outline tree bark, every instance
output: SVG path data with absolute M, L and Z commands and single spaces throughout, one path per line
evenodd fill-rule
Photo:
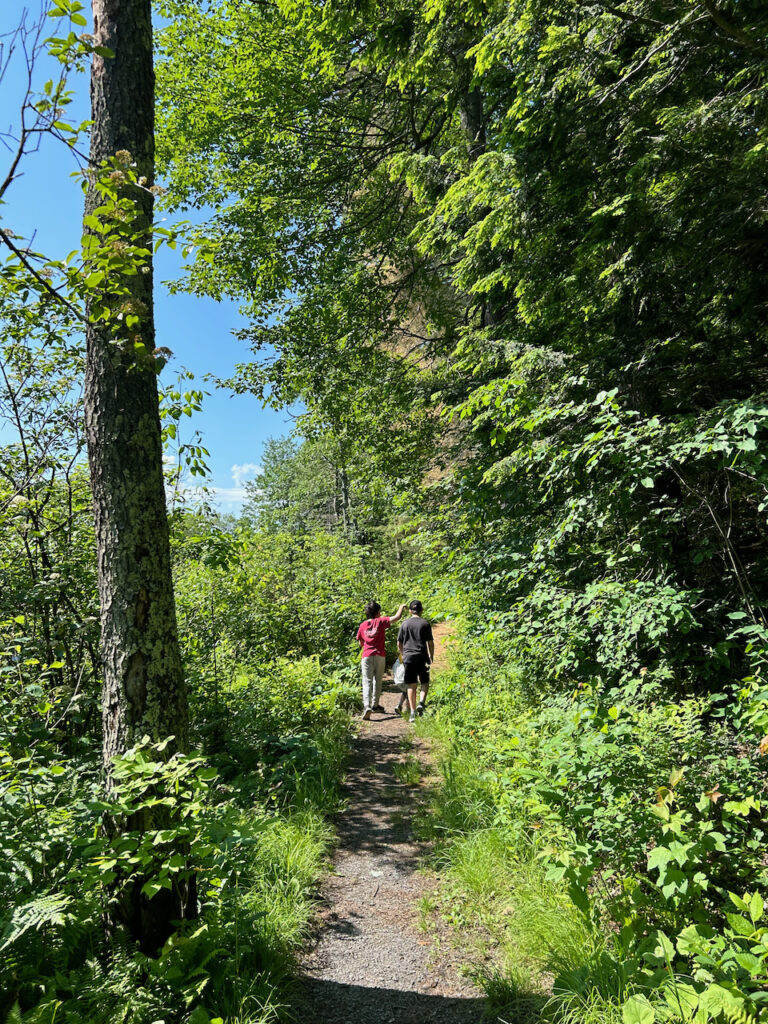
M 471 87 L 468 81 L 463 83 L 459 99 L 461 127 L 465 134 L 469 159 L 472 164 L 486 152 L 487 145 L 484 109 L 484 98 L 481 90 L 477 87 Z
M 487 142 L 485 104 L 483 92 L 477 85 L 473 85 L 474 71 L 473 62 L 465 56 L 467 51 L 476 41 L 471 26 L 464 25 L 459 35 L 459 44 L 454 56 L 456 63 L 459 114 L 461 127 L 465 137 L 470 164 L 474 164 L 487 151 Z M 499 320 L 493 301 L 489 298 L 481 306 L 480 315 L 482 327 L 493 327 Z M 491 210 L 483 208 L 477 212 L 479 217 L 485 218 Z
M 103 665 L 103 757 L 108 780 L 114 758 L 147 734 L 153 742 L 174 735 L 167 752 L 186 749 L 188 726 L 187 700 L 178 640 L 162 462 L 162 448 L 155 366 L 151 247 L 154 157 L 154 78 L 152 58 L 151 0 L 93 0 L 95 46 L 109 48 L 114 57 L 94 55 L 91 76 L 92 125 L 89 186 L 84 209 L 91 215 L 104 200 L 96 188 L 96 174 L 103 164 L 122 151 L 121 161 L 134 162 L 144 184 L 121 183 L 122 194 L 136 204 L 133 227 L 145 240 L 149 256 L 135 271 L 107 281 L 99 304 L 118 304 L 113 295 L 123 289 L 119 302 L 139 318 L 130 324 L 114 310 L 105 322 L 92 320 L 94 302 L 89 304 L 86 344 L 85 418 L 96 530 Z M 150 901 L 140 894 L 141 879 L 119 910 L 123 922 L 147 952 L 155 952 L 172 930 L 170 920 L 193 914 L 194 884 L 185 896 L 164 889 Z M 129 828 L 159 827 L 158 821 L 129 821 Z M 108 226 L 101 234 L 101 244 L 112 244 Z M 114 246 L 121 244 L 115 228 Z

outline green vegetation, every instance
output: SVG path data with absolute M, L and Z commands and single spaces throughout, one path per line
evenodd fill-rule
M 6 475 L 0 488 L 6 539 L 0 564 L 0 695 L 4 709 L 0 730 L 0 826 L 3 856 L 0 871 L 0 1020 L 7 1021 L 144 1024 L 160 1019 L 199 1023 L 209 1020 L 264 1023 L 288 1018 L 293 962 L 314 911 L 316 887 L 334 841 L 328 818 L 340 810 L 339 790 L 350 734 L 350 709 L 358 707 L 357 670 L 351 657 L 355 630 L 381 565 L 342 531 L 280 532 L 247 510 L 237 523 L 179 505 L 170 517 L 177 605 L 191 711 L 190 730 L 194 754 L 170 754 L 169 745 L 145 739 L 112 764 L 112 787 L 105 793 L 100 744 L 100 688 L 94 547 L 88 475 L 78 457 L 79 428 L 70 388 L 80 368 L 76 351 L 60 353 L 53 326 L 45 350 L 34 336 L 5 339 L 3 413 L 18 428 L 18 439 L 3 450 Z M 169 887 L 192 896 L 198 915 L 177 924 L 157 957 L 147 954 L 111 923 L 111 908 L 127 901 L 136 882 L 149 899 Z M 200 396 L 170 391 L 167 425 Z M 148 808 L 163 810 L 162 826 L 141 829 L 132 826 Z M 394 606 L 405 582 L 391 576 L 377 592 Z
M 397 763 L 394 767 L 394 773 L 399 782 L 406 786 L 417 786 L 421 780 L 422 774 L 422 765 L 419 759 L 411 754 L 406 754 L 403 760 Z
M 160 749 L 142 744 L 115 764 L 115 788 L 105 797 L 101 791 L 98 753 L 92 741 L 82 737 L 73 748 L 61 732 L 61 719 L 46 701 L 46 687 L 30 681 L 37 668 L 26 665 L 5 676 L 3 698 L 12 708 L 0 736 L 4 866 L 0 878 L 3 897 L 1 1002 L 18 1007 L 10 1020 L 151 1022 L 174 1007 L 178 1020 L 276 1021 L 285 1002 L 292 958 L 304 938 L 314 904 L 313 892 L 333 838 L 325 817 L 339 808 L 338 783 L 347 748 L 349 689 L 322 673 L 316 661 L 306 659 L 263 667 L 269 681 L 243 674 L 219 696 L 229 713 L 218 720 L 216 744 L 205 757 L 177 755 L 165 762 Z M 102 922 L 111 900 L 119 900 L 136 876 L 149 896 L 163 887 L 196 884 L 201 914 L 176 930 L 157 959 L 141 955 L 119 934 L 106 940 Z M 171 815 L 167 829 L 113 832 L 109 823 L 120 813 L 130 821 L 144 806 L 166 803 Z M 6 623 L 6 639 L 16 630 L 4 657 L 6 666 L 19 649 L 19 624 Z M 214 718 L 201 712 L 201 725 Z
M 0 1020 L 143 1024 L 160 1019 L 199 1023 L 219 1019 L 243 1024 L 288 1018 L 293 964 L 314 911 L 316 887 L 334 839 L 328 818 L 340 810 L 339 790 L 350 734 L 350 710 L 357 707 L 358 671 L 351 656 L 364 602 L 374 593 L 394 607 L 406 580 L 381 577 L 381 562 L 343 529 L 309 520 L 307 530 L 278 519 L 279 494 L 234 522 L 185 506 L 178 492 L 179 468 L 200 470 L 204 450 L 179 440 L 179 417 L 199 406 L 200 393 L 166 389 L 165 439 L 177 445 L 168 485 L 178 491 L 170 518 L 176 597 L 190 708 L 191 754 L 171 754 L 172 744 L 144 739 L 112 763 L 110 788 L 105 791 L 101 749 L 101 682 L 92 504 L 74 388 L 82 371 L 80 352 L 65 337 L 70 323 L 51 318 L 42 337 L 7 305 L 9 328 L 2 346 L 3 384 L 0 409 L 15 438 L 4 448 L 0 501 L 5 529 L 0 592 L 0 826 L 3 856 L 0 871 Z M 174 925 L 158 957 L 138 947 L 113 919 L 137 886 L 149 901 L 166 889 L 181 892 L 197 914 Z M 162 820 L 154 827 L 136 827 L 149 809 Z
M 81 254 L 51 261 L 0 230 L 8 259 L 0 274 L 0 412 L 5 430 L 0 469 L 0 701 L 0 1002 L 5 1021 L 203 1024 L 211 1017 L 242 1024 L 287 1016 L 291 963 L 311 913 L 313 888 L 329 846 L 356 685 L 354 632 L 365 600 L 375 595 L 387 611 L 417 591 L 429 615 L 452 612 L 462 624 L 453 664 L 430 696 L 429 730 L 439 747 L 443 775 L 423 824 L 445 878 L 434 907 L 468 935 L 469 967 L 503 1016 L 581 1024 L 762 1024 L 768 1015 L 766 808 L 768 781 L 768 397 L 765 280 L 768 263 L 768 7 L 758 0 L 395 0 L 236 2 L 232 0 L 161 0 L 158 39 L 158 157 L 165 211 L 211 210 L 208 225 L 156 230 L 157 244 L 185 236 L 189 275 L 176 287 L 242 303 L 251 355 L 224 384 L 276 406 L 302 402 L 293 437 L 271 442 L 241 515 L 227 518 L 184 503 L 183 475 L 205 473 L 205 448 L 180 438 L 181 418 L 200 410 L 200 392 L 166 387 L 161 424 L 171 457 L 169 526 L 186 697 L 171 715 L 190 747 L 156 734 L 119 747 L 134 724 L 127 698 L 117 710 L 103 686 L 105 646 L 92 509 L 102 450 L 86 469 L 78 390 L 84 376 L 83 321 L 100 322 L 107 365 L 115 344 L 153 392 L 163 352 L 124 338 L 150 310 L 133 295 L 152 248 L 134 226 L 137 197 L 152 202 L 125 154 L 108 157 Z M 57 0 L 51 12 L 69 27 L 48 46 L 62 62 L 62 78 L 29 102 L 16 162 L 2 178 L 1 200 L 39 133 L 79 138 L 64 122 L 68 71 L 86 58 L 113 59 L 86 34 L 79 0 Z M 159 957 L 122 926 L 171 892 L 190 917 L 157 920 L 165 938 Z M 130 630 L 147 619 L 144 591 L 117 587 Z M 122 510 L 130 444 L 100 500 Z M 112 636 L 113 663 L 126 664 L 138 651 L 125 636 Z M 416 760 L 404 755 L 399 782 L 419 783 Z
M 748 699 L 726 709 L 720 695 L 676 697 L 642 671 L 634 689 L 612 690 L 594 683 L 542 700 L 535 681 L 501 650 L 469 641 L 432 698 L 438 714 L 430 730 L 440 745 L 443 778 L 422 828 L 437 841 L 436 863 L 448 874 L 441 896 L 442 911 L 457 927 L 474 929 L 482 952 L 492 951 L 492 970 L 469 948 L 475 974 L 492 999 L 510 1013 L 540 1013 L 558 1020 L 619 1019 L 623 1021 L 749 1019 L 759 1014 L 765 998 L 765 897 L 768 880 L 764 859 L 763 795 L 766 778 L 763 757 L 749 731 Z
M 306 401 L 304 455 L 355 436 L 357 448 L 335 456 L 363 517 L 373 511 L 365 488 L 374 469 L 394 494 L 403 486 L 411 500 L 391 506 L 389 536 L 414 552 L 439 586 L 439 601 L 467 609 L 467 645 L 438 698 L 446 773 L 431 825 L 454 884 L 480 904 L 504 956 L 486 983 L 496 997 L 517 992 L 529 1014 L 539 1006 L 519 964 L 554 980 L 549 1012 L 568 1019 L 755 1021 L 766 1012 L 764 828 L 768 566 L 764 288 L 768 20 L 764 4 L 655 2 L 565 4 L 551 0 L 321 4 L 291 0 L 245 12 L 235 5 L 169 3 L 160 72 L 170 205 L 216 203 L 208 235 L 219 259 L 197 261 L 189 285 L 200 293 L 240 295 L 253 312 L 253 363 L 242 365 L 233 386 Z M 218 84 L 205 110 L 198 102 L 201 52 L 217 54 Z M 414 427 L 414 412 L 436 451 L 428 466 L 399 432 Z M 363 400 L 379 385 L 396 445 L 382 445 L 382 417 Z M 275 362 L 260 355 L 271 342 L 281 354 Z

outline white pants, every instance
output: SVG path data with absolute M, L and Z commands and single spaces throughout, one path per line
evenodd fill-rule
M 373 655 L 362 658 L 362 675 L 363 705 L 364 709 L 371 709 L 380 702 L 382 684 L 386 661 L 385 656 Z

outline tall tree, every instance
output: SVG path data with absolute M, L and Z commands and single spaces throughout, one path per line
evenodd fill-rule
M 174 203 L 215 205 L 214 248 L 197 262 L 192 286 L 218 294 L 231 289 L 254 305 L 253 325 L 244 333 L 263 365 L 241 371 L 242 386 L 292 400 L 299 394 L 331 424 L 338 406 L 359 453 L 376 444 L 367 405 L 355 404 L 363 379 L 375 394 L 377 359 L 386 355 L 393 386 L 380 392 L 399 418 L 422 396 L 425 418 L 453 407 L 457 468 L 441 547 L 473 547 L 477 578 L 502 615 L 531 624 L 522 649 L 558 652 L 562 644 L 538 633 L 541 609 L 568 608 L 575 592 L 592 608 L 598 594 L 618 638 L 627 606 L 634 610 L 636 668 L 655 660 L 684 685 L 721 685 L 736 666 L 725 654 L 732 613 L 761 622 L 768 588 L 766 530 L 766 270 L 768 254 L 764 196 L 768 179 L 768 20 L 765 3 L 736 0 L 697 4 L 676 0 L 567 3 L 557 0 L 357 0 L 341 5 L 288 0 L 254 6 L 162 0 L 176 16 L 165 45 L 162 145 Z M 603 671 L 616 645 L 584 618 L 580 658 Z M 557 627 L 569 646 L 568 613 Z M 213 60 L 219 72 L 212 88 L 206 71 Z M 396 367 L 417 368 L 394 383 Z
M 154 156 L 154 85 L 152 47 L 151 0 L 93 0 L 94 38 L 101 51 L 93 56 L 91 83 L 92 112 L 91 167 L 86 203 L 86 253 L 92 262 L 94 280 L 103 282 L 88 304 L 85 416 L 95 515 L 104 673 L 103 694 L 104 760 L 108 776 L 113 759 L 145 734 L 155 741 L 175 735 L 175 749 L 183 749 L 187 740 L 187 701 L 178 641 L 162 468 L 162 450 L 155 366 L 151 244 Z M 194 905 L 194 893 L 162 890 L 151 899 L 141 893 L 140 878 L 119 910 L 122 918 L 147 951 L 155 951 L 170 931 L 170 920 L 187 916 Z M 145 817 L 128 825 L 133 828 L 159 827 Z

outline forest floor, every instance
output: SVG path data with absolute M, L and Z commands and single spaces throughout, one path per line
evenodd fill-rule
M 413 836 L 413 819 L 428 789 L 431 764 L 428 743 L 415 736 L 408 721 L 392 714 L 400 695 L 386 681 L 382 701 L 386 711 L 363 723 L 352 748 L 345 785 L 346 808 L 337 823 L 338 842 L 331 872 L 323 886 L 313 945 L 300 964 L 299 1020 L 317 1024 L 479 1024 L 486 1004 L 478 989 L 458 974 L 449 934 L 433 927 L 428 934 L 420 928 L 419 901 L 437 887 L 438 879 L 423 866 L 430 847 Z M 435 626 L 437 672 L 445 662 L 444 641 L 450 633 L 449 624 Z

